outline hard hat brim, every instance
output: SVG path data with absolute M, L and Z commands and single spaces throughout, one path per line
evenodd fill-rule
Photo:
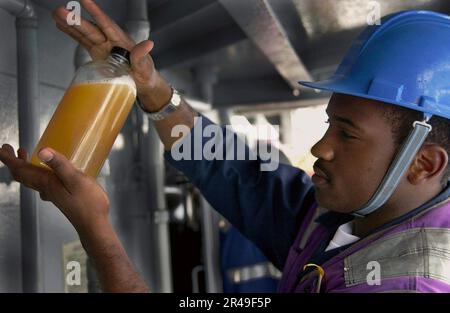
M 348 78 L 332 78 L 330 79 L 316 82 L 302 81 L 297 82 L 302 86 L 318 90 L 358 97 L 360 98 L 378 101 L 385 103 L 403 107 L 409 109 L 417 111 L 418 107 L 417 103 L 412 103 L 404 101 L 400 101 L 387 98 L 379 97 L 365 93 L 357 91 L 350 87 L 352 83 L 348 81 Z M 450 109 L 448 112 L 442 108 L 437 111 L 435 107 L 431 108 L 421 107 L 420 111 L 427 114 L 440 116 L 446 118 L 450 115 Z
M 325 91 L 352 96 L 388 103 L 396 105 L 400 105 L 413 109 L 417 106 L 407 105 L 407 103 L 401 104 L 395 101 L 391 101 L 388 99 L 375 96 L 353 90 L 349 85 L 346 78 L 340 78 L 336 79 L 330 79 L 316 82 L 302 81 L 297 82 L 304 87 L 311 88 L 317 90 Z

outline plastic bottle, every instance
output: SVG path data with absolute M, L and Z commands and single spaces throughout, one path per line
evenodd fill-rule
M 56 110 L 32 155 L 31 162 L 35 165 L 50 169 L 38 159 L 37 154 L 43 147 L 50 147 L 61 153 L 69 159 L 75 167 L 94 178 L 97 177 L 136 99 L 136 85 L 129 74 L 130 68 L 129 51 L 114 46 L 109 57 L 105 60 L 91 62 L 79 68 L 75 77 Z

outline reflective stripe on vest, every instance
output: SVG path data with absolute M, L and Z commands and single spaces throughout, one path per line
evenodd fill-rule
M 450 284 L 450 229 L 440 228 L 413 228 L 378 240 L 372 243 L 360 250 L 345 258 L 344 263 L 345 286 L 349 287 L 367 282 L 368 271 L 367 266 L 371 261 L 377 261 L 380 265 L 380 276 L 381 280 L 389 278 L 402 277 L 406 276 L 431 278 L 445 283 Z
M 239 283 L 243 283 L 251 280 L 265 278 L 270 278 L 277 279 L 281 278 L 281 272 L 277 270 L 272 263 L 268 262 L 263 262 L 265 263 L 261 263 L 253 265 L 231 269 L 227 271 L 227 275 L 232 282 L 236 284 Z

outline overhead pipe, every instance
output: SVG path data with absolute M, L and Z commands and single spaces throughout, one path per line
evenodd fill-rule
M 0 8 L 8 12 L 16 18 L 17 50 L 17 68 L 19 135 L 19 146 L 26 148 L 30 152 L 35 148 L 39 134 L 39 89 L 38 66 L 37 16 L 31 1 L 27 0 L 0 0 Z M 40 266 L 39 251 L 39 222 L 37 208 L 37 197 L 35 192 L 21 184 L 20 188 L 21 220 L 22 285 L 23 291 L 28 293 L 41 291 L 41 283 L 39 271 Z
M 150 35 L 150 24 L 148 16 L 148 8 L 146 0 L 127 0 L 127 19 L 125 23 L 125 28 L 130 37 L 137 43 L 144 41 L 149 39 Z

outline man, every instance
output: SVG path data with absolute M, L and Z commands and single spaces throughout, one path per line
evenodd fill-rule
M 56 9 L 54 16 L 58 27 L 86 47 L 94 59 L 104 58 L 113 46 L 121 46 L 131 50 L 132 70 L 142 107 L 153 117 L 155 112 L 165 118 L 154 122 L 166 150 L 166 158 L 196 184 L 210 203 L 245 235 L 258 245 L 268 258 L 283 271 L 279 292 L 450 292 L 450 191 L 448 187 L 449 169 L 450 67 L 450 48 L 446 43 L 450 37 L 450 20 L 446 16 L 430 12 L 405 12 L 385 18 L 380 26 L 369 27 L 355 42 L 336 73 L 330 80 L 319 83 L 302 83 L 313 88 L 332 91 L 333 95 L 328 106 L 329 128 L 323 138 L 313 147 L 312 152 L 318 159 L 312 180 L 300 170 L 282 164 L 274 171 L 260 171 L 260 161 L 214 160 L 173 160 L 170 150 L 195 139 L 195 130 L 211 124 L 206 118 L 195 119 L 196 115 L 183 100 L 173 113 L 173 91 L 155 69 L 149 54 L 154 44 L 148 40 L 137 45 L 90 0 L 83 0 L 82 4 L 95 20 L 96 24 L 83 20 L 80 26 L 67 26 L 65 17 L 69 13 L 63 8 Z M 49 148 L 43 149 L 38 156 L 54 170 L 50 172 L 29 165 L 25 150 L 19 149 L 17 158 L 11 146 L 5 144 L 0 151 L 0 160 L 8 166 L 16 180 L 40 192 L 42 199 L 52 201 L 67 217 L 75 227 L 87 252 L 93 259 L 105 291 L 146 291 L 147 287 L 133 269 L 108 220 L 108 199 L 102 189 L 92 180 L 78 171 L 61 155 Z M 175 125 L 184 125 L 194 130 L 182 138 L 170 136 Z

